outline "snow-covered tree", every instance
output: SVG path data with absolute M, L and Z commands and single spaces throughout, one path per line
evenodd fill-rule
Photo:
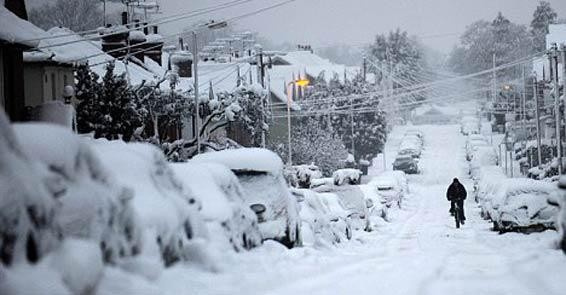
M 499 13 L 495 19 L 491 22 L 483 20 L 477 21 L 468 26 L 466 30 L 460 38 L 460 43 L 453 51 L 449 60 L 449 64 L 453 70 L 463 74 L 473 73 L 489 69 L 493 67 L 493 56 L 495 55 L 496 61 L 496 65 L 502 65 L 519 59 L 530 54 L 530 44 L 531 40 L 528 32 L 526 26 L 513 23 Z M 497 72 L 499 81 L 508 80 L 522 72 L 517 68 L 509 68 Z
M 219 150 L 235 145 L 231 140 L 219 140 L 215 136 L 216 131 L 226 127 L 233 122 L 240 123 L 251 138 L 254 146 L 259 146 L 261 143 L 261 136 L 262 132 L 267 132 L 268 127 L 265 122 L 269 112 L 266 99 L 267 92 L 259 85 L 246 85 L 244 84 L 232 92 L 223 92 L 216 95 L 213 99 L 207 100 L 201 100 L 200 104 L 202 123 L 198 132 L 201 142 L 201 148 L 205 151 L 209 149 L 214 150 Z M 197 150 L 197 143 L 196 138 L 188 140 L 179 140 L 172 143 L 167 143 L 164 147 L 167 158 L 174 161 L 183 161 L 193 156 Z
M 331 128 L 322 121 L 317 118 L 309 117 L 304 117 L 294 122 L 294 126 L 292 130 L 291 151 L 292 149 L 292 160 L 294 164 L 309 164 L 313 163 L 319 167 L 325 175 L 329 176 L 337 169 L 342 168 L 344 161 L 347 157 L 348 153 L 340 137 L 335 134 Z M 288 147 L 285 139 L 273 141 L 269 143 L 269 148 L 279 154 L 282 159 L 288 159 Z
M 324 127 L 328 126 L 332 133 L 342 140 L 348 149 L 355 154 L 356 160 L 371 160 L 382 150 L 387 132 L 386 116 L 380 105 L 380 98 L 372 93 L 372 89 L 359 74 L 351 80 L 341 81 L 336 75 L 327 82 L 323 74 L 313 81 L 313 87 L 306 92 L 304 108 Z
M 126 141 L 130 140 L 138 128 L 142 126 L 143 120 L 143 114 L 140 108 L 139 103 L 127 81 L 124 74 L 118 76 L 114 72 L 114 63 L 109 63 L 106 68 L 106 72 L 102 80 L 85 65 L 80 65 L 77 69 L 76 73 L 77 83 L 77 92 L 76 97 L 79 102 L 77 106 L 77 120 L 79 133 L 89 133 L 93 132 L 96 138 L 118 139 L 122 139 Z
M 379 64 L 379 68 L 372 66 L 369 67 L 369 71 L 376 73 L 380 78 L 392 74 L 400 80 L 404 80 L 413 83 L 420 81 L 419 75 L 424 67 L 424 62 L 422 50 L 422 46 L 418 43 L 416 39 L 410 38 L 407 32 L 399 29 L 392 31 L 387 34 L 380 34 L 376 36 L 375 41 L 369 48 L 370 58 L 374 59 Z M 394 88 L 403 86 L 395 83 Z
M 558 15 L 551 6 L 549 2 L 545 1 L 540 1 L 539 4 L 533 14 L 533 18 L 530 25 L 533 42 L 533 50 L 536 52 L 540 52 L 544 50 L 546 45 L 545 38 L 549 31 L 548 27 L 550 23 L 551 24 L 556 23 Z

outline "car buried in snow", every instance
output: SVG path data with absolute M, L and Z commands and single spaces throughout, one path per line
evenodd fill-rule
M 279 156 L 269 150 L 258 148 L 241 148 L 201 154 L 191 159 L 195 162 L 215 163 L 225 165 L 236 175 L 243 188 L 245 201 L 256 214 L 263 240 L 270 239 L 278 241 L 289 248 L 301 245 L 301 222 L 299 214 L 297 200 L 290 192 L 283 173 L 283 164 Z
M 358 185 L 349 185 L 339 186 L 331 184 L 323 184 L 312 189 L 319 193 L 330 193 L 335 195 L 340 199 L 340 203 L 347 212 L 347 218 L 353 230 L 360 230 L 371 231 L 371 227 L 369 217 L 369 207 L 365 197 L 362 191 Z
M 494 230 L 501 232 L 507 232 L 514 231 L 527 233 L 540 231 L 556 228 L 556 219 L 559 213 L 558 191 L 555 185 L 546 182 L 528 179 L 516 180 L 518 179 L 505 179 L 500 183 L 501 187 L 497 191 L 490 199 L 487 208 L 488 215 L 493 222 Z
M 323 243 L 328 243 L 333 244 L 342 242 L 345 239 L 351 239 L 352 233 L 350 225 L 347 221 L 345 212 L 343 208 L 336 211 L 335 208 L 331 208 L 329 205 L 332 201 L 332 197 L 324 194 L 318 193 L 312 190 L 304 189 L 293 189 L 292 187 L 291 192 L 296 198 L 300 205 L 300 214 L 302 221 L 302 240 L 304 245 L 311 245 Z
M 208 229 L 210 240 L 221 248 L 232 248 L 238 251 L 252 248 L 261 244 L 262 240 L 257 221 L 257 217 L 245 202 L 244 191 L 236 176 L 225 166 L 213 163 L 172 163 L 171 166 L 184 187 L 200 202 L 201 212 Z
M 402 171 L 407 174 L 416 174 L 420 173 L 417 161 L 410 155 L 405 155 L 399 154 L 396 158 L 393 164 L 393 170 L 397 170 Z

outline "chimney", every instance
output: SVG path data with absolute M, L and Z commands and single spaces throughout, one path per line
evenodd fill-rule
M 128 23 L 128 12 L 124 11 L 124 13 L 123 11 L 121 15 L 122 19 L 122 25 L 127 25 Z
M 4 2 L 4 6 L 10 11 L 20 18 L 28 21 L 28 17 L 24 0 L 5 0 Z
M 155 25 L 151 28 L 153 28 L 153 34 L 158 34 L 158 27 L 159 26 Z

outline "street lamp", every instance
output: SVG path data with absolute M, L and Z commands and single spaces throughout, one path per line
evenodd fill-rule
M 293 92 L 289 91 L 289 86 L 293 86 L 293 87 L 292 91 L 294 92 L 294 85 L 300 86 L 301 87 L 305 87 L 309 85 L 310 81 L 307 79 L 297 79 L 299 80 L 292 81 L 287 84 L 287 110 L 288 144 L 288 166 L 292 166 L 292 160 L 291 139 L 291 118 L 290 111 L 291 107 L 292 93 Z
M 200 153 L 201 148 L 200 131 L 199 98 L 198 70 L 198 50 L 197 31 L 193 29 L 192 33 L 193 41 L 193 75 L 195 102 L 195 124 L 197 147 L 197 154 Z M 202 26 L 205 28 L 212 30 L 224 28 L 228 25 L 226 21 L 218 22 L 212 21 Z

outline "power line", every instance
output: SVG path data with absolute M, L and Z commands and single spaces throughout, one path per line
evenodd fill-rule
M 82 38 L 81 42 L 82 41 L 93 40 L 102 38 L 114 35 L 138 30 L 142 28 L 173 22 L 206 14 L 214 12 L 233 7 L 238 5 L 257 0 L 238 0 L 234 1 L 204 9 L 200 11 L 187 13 L 181 16 L 163 20 L 145 25 L 140 26 L 136 28 L 130 28 L 121 30 L 114 32 Z M 44 46 L 35 47 L 35 49 L 45 49 L 54 47 L 58 47 L 66 45 L 75 43 L 81 41 L 73 40 L 75 41 L 70 41 L 52 44 Z M 77 35 L 75 34 L 68 34 L 71 35 Z
M 241 19 L 253 16 L 269 10 L 271 10 L 298 0 L 287 0 L 276 4 L 258 9 L 251 12 L 247 13 L 222 21 L 223 22 L 235 22 Z M 115 52 L 126 50 L 133 47 L 138 47 L 142 45 L 148 44 L 150 43 L 146 41 L 138 44 L 114 49 L 109 52 Z M 158 48 L 163 45 L 157 45 L 137 51 L 133 53 L 126 54 L 121 57 L 126 57 L 130 55 L 134 55 Z M 186 33 L 192 30 L 182 30 L 184 31 L 170 35 L 165 38 L 170 38 L 178 36 Z M 101 53 L 87 57 L 90 58 L 98 56 L 102 56 L 108 53 L 108 52 L 101 52 Z M 106 63 L 112 62 L 114 60 L 110 60 L 93 65 L 92 66 L 100 65 Z M 85 58 L 82 58 L 74 61 L 80 61 L 85 60 Z M 77 42 L 86 41 L 85 39 L 74 41 Z M 206 29 L 206 27 L 201 27 L 197 29 Z

